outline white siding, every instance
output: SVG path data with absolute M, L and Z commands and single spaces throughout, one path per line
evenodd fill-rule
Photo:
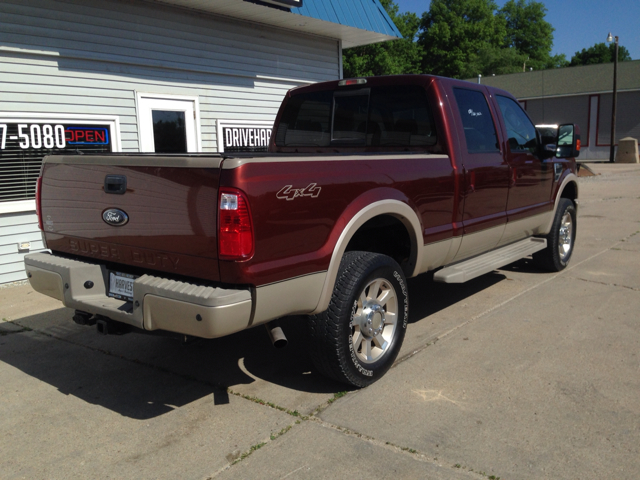
M 0 284 L 26 279 L 24 268 L 23 257 L 25 253 L 39 251 L 43 249 L 41 233 L 38 227 L 36 213 L 15 213 L 0 215 Z M 24 242 L 31 242 L 31 248 L 29 252 L 19 252 L 19 245 Z
M 103 1 L 3 0 L 0 4 L 0 112 L 89 115 L 115 115 L 119 117 L 122 151 L 134 152 L 139 150 L 138 124 L 136 114 L 136 92 L 198 97 L 200 107 L 202 152 L 217 151 L 216 119 L 273 121 L 285 92 L 295 86 L 318 81 L 337 79 L 340 74 L 338 40 L 289 33 L 284 30 L 186 11 L 145 2 Z M 18 251 L 19 242 L 32 241 L 32 251 L 43 247 L 33 212 L 0 215 L 0 283 L 24 279 L 22 256 Z

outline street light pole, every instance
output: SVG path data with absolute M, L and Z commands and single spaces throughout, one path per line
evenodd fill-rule
M 609 160 L 611 163 L 615 162 L 615 140 L 616 118 L 617 94 L 617 78 L 618 56 L 618 44 L 619 40 L 618 36 L 615 36 L 615 46 L 614 65 L 613 86 L 612 109 L 611 124 L 610 147 L 610 158 Z M 606 41 L 610 43 L 613 39 L 610 32 Z

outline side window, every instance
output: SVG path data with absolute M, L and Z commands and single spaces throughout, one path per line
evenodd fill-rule
M 499 151 L 497 136 L 495 126 L 493 122 L 487 101 L 483 93 L 476 90 L 470 90 L 458 88 L 454 88 L 454 93 L 463 125 L 467 147 L 469 153 L 482 153 Z
M 533 154 L 537 153 L 537 140 L 535 127 L 526 114 L 517 102 L 510 98 L 498 95 L 496 98 L 502 114 L 506 127 L 509 146 L 512 151 L 529 152 Z
M 367 133 L 367 145 L 372 146 L 430 146 L 435 144 L 437 139 L 433 117 L 423 88 L 415 86 L 391 87 L 377 87 L 372 90 L 371 103 Z

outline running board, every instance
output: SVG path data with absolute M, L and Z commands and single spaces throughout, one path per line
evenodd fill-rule
M 438 282 L 447 283 L 463 283 L 484 274 L 509 264 L 543 249 L 548 245 L 546 239 L 532 237 L 513 244 L 511 244 L 475 257 L 446 267 L 438 271 L 434 275 L 434 280 Z

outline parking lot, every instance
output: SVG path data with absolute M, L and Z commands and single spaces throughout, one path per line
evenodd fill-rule
M 173 339 L 145 335 L 99 336 L 93 327 L 78 326 L 71 321 L 72 311 L 20 284 L 0 289 L 0 479 L 118 478 L 199 479 L 299 478 L 554 479 L 636 479 L 640 477 L 640 177 L 639 165 L 594 164 L 591 168 L 600 175 L 581 178 L 577 244 L 569 268 L 557 275 L 539 271 L 525 259 L 463 285 L 436 284 L 426 274 L 410 280 L 411 320 L 403 348 L 396 364 L 382 380 L 363 390 L 345 391 L 345 386 L 325 380 L 314 371 L 305 351 L 305 325 L 302 316 L 282 322 L 290 343 L 285 350 L 274 350 L 263 327 L 224 338 L 183 344 Z

